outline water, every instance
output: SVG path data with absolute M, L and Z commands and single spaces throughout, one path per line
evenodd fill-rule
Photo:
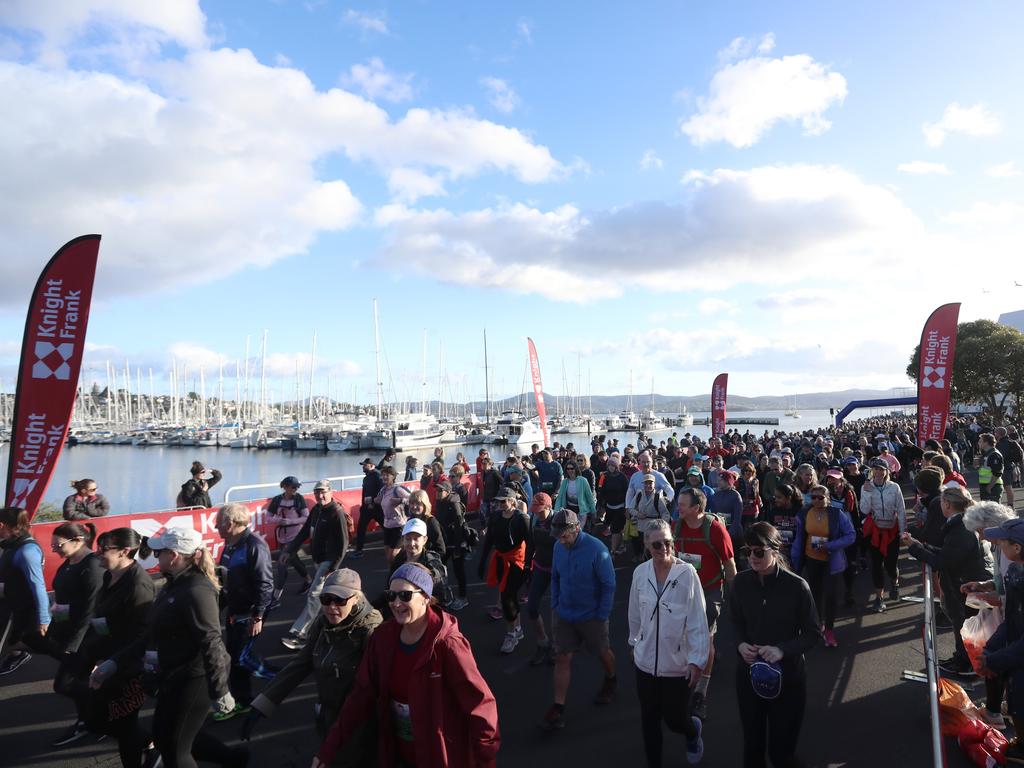
M 70 481 L 87 477 L 96 480 L 98 490 L 110 500 L 112 514 L 172 509 L 181 485 L 188 480 L 191 462 L 198 459 L 208 468 L 216 468 L 223 473 L 223 480 L 210 491 L 214 504 L 223 502 L 225 490 L 234 485 L 273 484 L 265 490 L 249 491 L 231 498 L 254 498 L 273 495 L 281 478 L 295 474 L 304 484 L 304 490 L 311 490 L 312 483 L 323 477 L 362 476 L 359 462 L 368 456 L 378 462 L 384 451 L 324 453 L 320 452 L 240 449 L 205 447 L 176 448 L 163 446 L 145 447 L 105 445 L 80 445 L 64 447 L 44 501 L 59 508 L 71 490 Z M 786 418 L 781 411 L 733 412 L 731 418 L 779 418 L 779 427 L 731 425 L 731 429 L 748 430 L 757 435 L 775 430 L 796 431 L 826 427 L 833 423 L 828 410 L 802 411 L 802 419 Z M 678 427 L 652 435 L 657 439 L 664 439 L 674 431 L 681 435 L 686 433 L 706 439 L 710 436 L 710 427 L 696 425 L 692 427 Z M 459 451 L 463 451 L 472 467 L 480 446 L 457 447 L 446 447 L 446 467 L 450 467 Z M 406 455 L 416 455 L 422 464 L 433 456 L 433 448 L 399 453 L 397 466 L 402 471 Z M 587 435 L 559 435 L 561 443 L 573 442 L 577 448 L 588 446 Z M 0 451 L 0 476 L 6 477 L 10 445 L 5 445 Z M 624 445 L 634 439 L 635 433 L 612 433 Z M 506 449 L 500 446 L 489 446 L 492 456 L 501 457 Z M 707 414 L 696 414 L 694 418 L 703 419 Z M 358 484 L 357 480 L 348 482 L 347 487 Z

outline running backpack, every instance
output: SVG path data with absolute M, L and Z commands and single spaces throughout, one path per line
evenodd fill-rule
M 720 581 L 724 581 L 724 559 L 714 545 L 711 538 L 710 533 L 711 528 L 715 520 L 719 521 L 726 529 L 728 536 L 728 527 L 720 515 L 706 511 L 703 518 L 701 529 L 703 543 L 715 554 L 719 561 L 719 573 L 717 577 L 708 583 L 707 588 L 717 585 Z M 682 535 L 684 523 L 681 516 L 677 523 L 676 532 L 676 539 L 680 542 L 680 546 L 685 547 L 685 540 Z

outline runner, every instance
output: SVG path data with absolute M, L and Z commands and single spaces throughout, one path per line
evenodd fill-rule
M 871 561 L 872 578 L 876 593 L 873 610 L 880 613 L 885 611 L 883 572 L 883 565 L 890 579 L 890 601 L 899 601 L 899 577 L 898 562 L 900 545 L 898 537 L 906 531 L 907 525 L 905 503 L 902 491 L 897 483 L 889 480 L 889 464 L 883 460 L 877 458 L 870 461 L 871 479 L 862 486 L 860 508 L 863 519 L 863 533 Z
M 31 659 L 31 654 L 20 645 L 45 652 L 44 640 L 51 623 L 50 607 L 43 572 L 43 551 L 30 532 L 30 519 L 26 510 L 15 507 L 3 507 L 0 511 L 0 545 L 3 551 L 0 557 L 0 582 L 4 587 L 0 600 L 8 615 L 0 635 L 0 676 L 10 675 Z
M 607 469 L 600 477 L 598 481 L 598 505 L 603 511 L 606 527 L 610 532 L 610 549 L 614 555 L 620 555 L 624 552 L 623 541 L 623 531 L 626 521 L 625 499 L 628 488 L 629 480 L 620 470 L 621 461 L 618 454 L 610 454 L 607 459 Z
M 400 546 L 401 531 L 406 521 L 405 507 L 411 492 L 402 485 L 397 484 L 397 473 L 394 467 L 389 465 L 381 469 L 382 486 L 374 500 L 375 508 L 379 508 L 382 514 L 383 544 L 386 563 L 390 566 Z
M 536 632 L 537 646 L 534 655 L 530 661 L 530 665 L 554 664 L 554 656 L 551 642 L 541 612 L 541 603 L 550 586 L 553 552 L 555 541 L 551 529 L 552 501 L 548 494 L 542 492 L 535 495 L 531 507 L 529 535 L 526 559 L 526 568 L 530 576 L 527 612 Z
M 360 464 L 363 470 L 362 489 L 361 500 L 355 547 L 348 555 L 353 560 L 362 558 L 366 532 L 370 521 L 375 520 L 379 525 L 383 525 L 383 512 L 374 502 L 384 483 L 381 473 L 376 468 L 371 458 L 367 457 Z
M 496 511 L 488 521 L 479 567 L 478 576 L 484 580 L 486 568 L 486 582 L 489 587 L 496 587 L 499 591 L 502 614 L 509 627 L 500 647 L 501 652 L 507 654 L 512 653 L 524 635 L 521 623 L 518 593 L 525 579 L 526 556 L 530 525 L 529 517 L 517 507 L 516 497 L 505 487 L 495 500 Z M 494 552 L 493 558 L 488 559 L 492 548 Z
M 996 447 L 995 438 L 991 433 L 984 433 L 978 436 L 978 442 L 981 453 L 981 461 L 978 473 L 978 478 L 981 500 L 1000 502 L 1003 492 L 1004 457 Z
M 274 526 L 274 535 L 278 546 L 277 559 L 274 572 L 274 603 L 279 603 L 287 577 L 287 569 L 290 564 L 303 580 L 298 594 L 303 594 L 310 588 L 311 580 L 305 566 L 297 552 L 293 552 L 289 546 L 304 524 L 309 515 L 304 497 L 298 493 L 301 483 L 295 476 L 288 476 L 281 481 L 280 486 L 283 492 L 270 500 L 266 512 L 268 525 Z

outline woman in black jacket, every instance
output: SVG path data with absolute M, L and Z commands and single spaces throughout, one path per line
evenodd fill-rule
M 51 550 L 65 560 L 57 569 L 53 581 L 54 600 L 51 629 L 46 636 L 49 653 L 60 662 L 53 686 L 56 692 L 74 698 L 74 681 L 81 672 L 81 663 L 78 651 L 90 628 L 103 578 L 103 570 L 100 560 L 92 550 L 95 530 L 91 524 L 68 522 L 55 527 L 52 535 Z M 54 742 L 53 746 L 63 746 L 83 738 L 88 732 L 84 710 L 76 698 L 77 717 L 74 724 Z
M 230 749 L 201 729 L 212 699 L 215 712 L 229 712 L 236 707 L 228 688 L 229 659 L 221 635 L 218 601 L 219 587 L 212 560 L 199 532 L 186 528 L 169 528 L 150 539 L 149 544 L 167 581 L 153 603 L 148 634 L 95 667 L 89 685 L 96 690 L 119 669 L 133 668 L 142 659 L 145 678 L 158 689 L 153 724 L 153 736 L 166 768 L 196 768 L 198 759 L 226 766 L 245 766 L 248 761 L 248 749 Z
M 207 479 L 203 477 L 207 470 L 201 462 L 195 460 L 190 468 L 191 478 L 183 484 L 178 495 L 176 506 L 180 509 L 194 507 L 206 509 L 213 506 L 208 491 L 222 479 L 222 473 L 215 469 L 210 470 L 212 476 Z
M 98 661 L 107 659 L 143 638 L 147 630 L 149 614 L 156 592 L 153 579 L 135 559 L 141 549 L 144 558 L 151 553 L 137 532 L 126 527 L 110 530 L 100 535 L 97 542 L 97 555 L 105 571 L 90 629 L 80 649 L 84 672 L 90 671 Z M 140 664 L 134 669 L 126 667 L 113 676 L 98 691 L 90 692 L 85 684 L 89 674 L 84 674 L 75 690 L 76 698 L 81 701 L 89 730 L 117 738 L 120 757 L 124 768 L 139 768 L 141 756 L 145 756 L 145 765 L 153 765 L 158 754 L 139 725 L 138 718 L 145 697 L 140 678 L 142 668 Z
M 736 688 L 744 739 L 744 767 L 749 768 L 764 766 L 766 750 L 773 766 L 779 767 L 799 765 L 795 753 L 806 702 L 806 680 L 804 653 L 821 640 L 821 630 L 810 589 L 804 580 L 786 568 L 780 550 L 783 545 L 779 532 L 769 523 L 757 522 L 744 531 L 744 553 L 751 567 L 734 577 L 727 604 L 740 641 L 737 650 L 742 663 L 737 664 Z

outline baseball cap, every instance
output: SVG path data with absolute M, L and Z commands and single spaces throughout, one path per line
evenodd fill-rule
M 375 463 L 374 462 L 371 458 L 367 457 L 361 463 L 360 461 L 360 466 L 364 466 L 368 464 L 372 465 Z
M 687 475 L 691 475 L 703 477 L 701 470 L 695 467 L 692 467 L 688 470 Z
M 166 549 L 186 555 L 190 555 L 204 546 L 202 536 L 198 531 L 184 527 L 171 527 L 162 531 L 149 538 L 148 545 L 152 551 Z
M 412 518 L 406 522 L 402 530 L 402 536 L 412 533 L 416 533 L 425 537 L 427 536 L 427 527 L 424 521 L 418 518 Z
M 544 492 L 539 492 L 534 495 L 530 509 L 533 512 L 545 507 L 551 507 L 553 503 L 550 495 Z
M 287 476 L 280 482 L 280 487 L 293 487 L 297 488 L 301 487 L 301 483 L 296 476 Z
M 552 530 L 557 533 L 565 530 L 571 527 L 579 525 L 579 519 L 576 513 L 569 509 L 561 509 L 553 516 L 551 524 Z
M 890 468 L 889 464 L 882 459 L 878 458 L 872 460 L 868 465 L 872 468 L 882 468 L 887 470 L 891 469 Z
M 314 491 L 321 490 L 332 490 L 332 487 L 330 481 L 326 479 L 320 479 L 314 486 Z
M 502 499 L 507 498 L 512 499 L 516 499 L 517 495 L 513 489 L 507 486 L 503 486 L 498 492 L 495 497 L 495 499 Z
M 643 475 L 642 480 L 644 482 L 655 482 L 656 479 L 654 475 L 649 473 Z
M 719 473 L 719 476 L 727 479 L 730 483 L 734 483 L 737 479 L 737 474 L 729 470 L 724 470 Z
M 356 571 L 346 568 L 336 570 L 329 575 L 323 585 L 322 592 L 334 595 L 346 599 L 361 592 L 361 580 L 359 575 Z
M 516 464 L 511 466 L 507 468 L 507 472 L 511 475 L 514 474 L 523 475 L 523 469 L 520 465 Z
M 846 465 L 855 464 L 853 465 L 859 464 L 859 460 L 854 456 L 850 456 L 845 458 L 841 462 L 841 464 Z
M 993 541 L 1000 540 L 1009 540 L 1018 544 L 1024 545 L 1024 520 L 1020 519 L 1010 519 L 999 526 L 984 529 L 984 537 L 989 540 Z
M 826 471 L 826 476 L 839 479 L 843 479 L 843 474 L 841 470 L 833 468 Z

